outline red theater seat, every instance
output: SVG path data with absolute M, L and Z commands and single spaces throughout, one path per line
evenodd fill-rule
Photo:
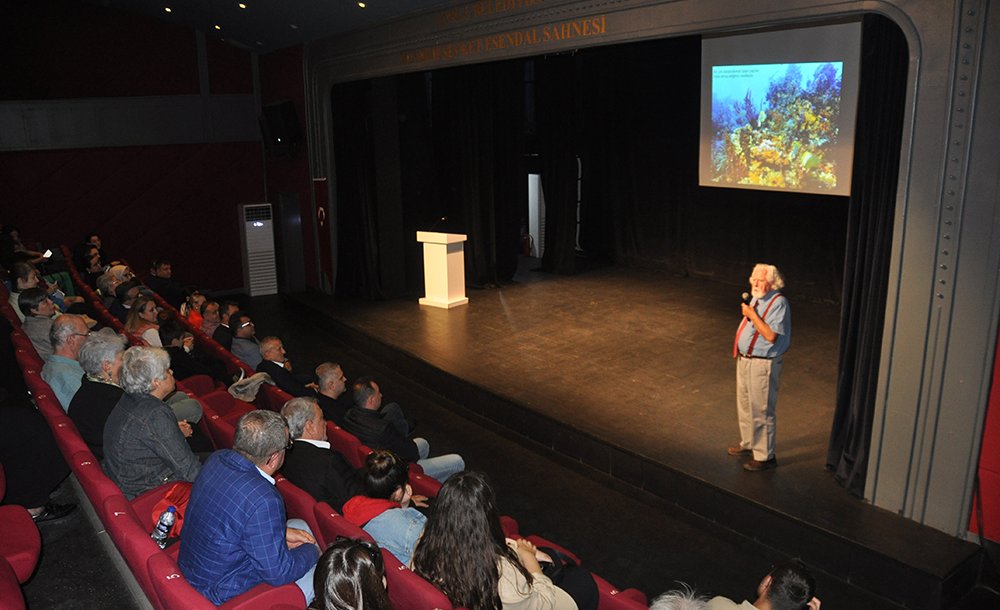
M 279 473 L 275 478 L 276 486 L 284 500 L 287 518 L 296 518 L 304 520 L 309 526 L 318 542 L 321 549 L 325 549 L 332 540 L 328 540 L 322 533 L 318 524 L 314 509 L 317 502 L 309 493 L 296 486 Z
M 320 533 L 324 540 L 334 541 L 340 536 L 355 539 L 361 539 L 374 542 L 370 535 L 362 529 L 346 520 L 343 516 L 338 513 L 326 502 L 317 502 L 314 506 L 314 512 Z
M 388 592 L 394 610 L 451 610 L 453 607 L 449 599 L 437 588 L 402 564 L 388 550 L 382 549 Z
M 160 607 L 168 610 L 214 610 L 216 607 L 190 585 L 179 569 L 175 560 L 168 554 L 162 552 L 151 555 L 148 559 L 146 568 L 152 581 Z M 305 599 L 296 584 L 290 584 L 277 587 L 261 584 L 219 606 L 227 610 L 252 610 L 266 608 L 270 609 L 287 607 L 301 609 L 305 607 Z
M 20 588 L 20 584 L 13 569 L 7 561 L 0 557 L 0 610 L 25 610 L 25 605 L 23 595 Z
M 2 505 L 0 509 L 0 556 L 10 567 L 15 575 L 17 582 L 22 583 L 28 580 L 36 567 L 41 552 L 41 538 L 37 528 L 26 508 L 16 505 Z M 6 485 L 5 472 L 0 464 L 0 500 L 4 496 Z
M 199 398 L 209 393 L 225 389 L 218 385 L 214 379 L 207 375 L 194 375 L 178 382 L 178 386 L 183 388 L 183 390 Z

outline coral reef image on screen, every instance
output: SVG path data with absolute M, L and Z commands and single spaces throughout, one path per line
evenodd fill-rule
M 843 62 L 801 63 L 712 66 L 712 104 L 711 181 L 715 183 L 790 190 L 829 191 L 837 187 L 838 171 L 850 172 L 851 167 L 839 168 L 835 152 L 839 131 Z

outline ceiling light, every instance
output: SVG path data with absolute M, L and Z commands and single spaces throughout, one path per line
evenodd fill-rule
M 244 3 L 238 3 L 238 7 L 241 9 L 246 9 L 247 7 L 248 6 Z
M 366 3 L 362 1 L 358 1 L 360 2 L 357 2 L 358 7 L 362 8 L 362 9 L 366 8 Z
M 171 13 L 172 11 L 173 10 L 169 7 L 165 7 L 164 9 L 166 13 Z
M 290 28 L 294 30 L 298 30 L 299 29 L 297 25 L 293 24 L 290 24 Z
M 215 26 L 214 24 L 214 29 L 216 30 L 220 30 L 222 29 L 220 25 L 216 24 Z

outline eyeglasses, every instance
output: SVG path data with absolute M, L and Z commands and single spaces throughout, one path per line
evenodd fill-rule
M 248 321 L 243 323 L 239 326 L 239 328 L 243 328 L 254 324 L 252 321 Z
M 293 439 L 289 437 L 289 438 L 284 449 L 287 451 L 292 450 L 294 445 L 294 441 Z
M 77 336 L 88 337 L 92 334 L 91 333 L 89 330 L 87 333 L 72 333 L 71 336 Z

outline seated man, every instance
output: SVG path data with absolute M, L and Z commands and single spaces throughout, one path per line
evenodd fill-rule
M 340 427 L 344 427 L 346 413 L 354 405 L 350 395 L 346 390 L 346 378 L 340 365 L 332 362 L 326 362 L 321 364 L 316 368 L 315 373 L 319 381 L 316 399 L 326 419 L 333 422 Z
M 350 522 L 362 528 L 371 535 L 380 546 L 388 550 L 404 565 L 409 565 L 413 551 L 426 523 L 426 517 L 410 505 L 426 507 L 426 497 L 413 495 L 408 480 L 408 464 L 390 451 L 377 449 L 367 456 L 364 474 L 365 495 L 352 498 L 344 505 L 343 516 Z
M 53 348 L 50 336 L 50 332 L 56 313 L 56 308 L 45 289 L 36 287 L 27 289 L 20 293 L 18 301 L 19 309 L 26 316 L 22 324 L 22 330 L 30 339 L 37 353 L 43 360 L 49 357 L 53 352 Z
M 149 276 L 144 283 L 175 308 L 179 308 L 184 299 L 183 287 L 172 279 L 172 265 L 170 261 L 163 259 L 154 259 L 151 264 Z
M 356 436 L 366 445 L 373 449 L 388 449 L 405 460 L 418 463 L 427 475 L 442 482 L 452 475 L 465 469 L 464 459 L 459 454 L 449 454 L 432 458 L 428 457 L 430 444 L 422 438 L 408 439 L 409 427 L 399 406 L 393 402 L 382 408 L 382 396 L 378 384 L 369 376 L 354 382 L 354 406 L 346 415 L 344 428 Z
M 325 501 L 340 513 L 345 502 L 363 491 L 357 474 L 340 453 L 331 450 L 327 437 L 326 421 L 314 398 L 301 397 L 290 400 L 283 406 L 281 413 L 288 423 L 290 436 L 294 441 L 292 450 L 286 453 L 282 472 L 287 479 L 310 494 L 318 501 Z
M 158 332 L 162 344 L 170 356 L 172 369 L 176 380 L 183 380 L 195 375 L 206 375 L 224 383 L 230 382 L 223 364 L 217 360 L 200 354 L 197 350 L 193 336 L 182 327 L 179 321 L 171 316 L 161 322 Z
M 51 387 L 63 409 L 68 410 L 71 400 L 81 385 L 84 371 L 77 361 L 80 349 L 89 334 L 89 330 L 82 316 L 71 314 L 63 314 L 53 321 L 50 331 L 50 338 L 53 348 L 53 353 L 46 360 L 41 373 L 42 377 Z
M 116 299 L 108 307 L 110 313 L 120 320 L 124 325 L 127 320 L 128 315 L 133 303 L 140 294 L 140 285 L 136 280 L 132 279 L 118 284 L 115 288 Z M 118 277 L 113 274 L 112 277 Z
M 236 357 L 255 370 L 262 360 L 259 343 L 255 336 L 255 327 L 249 315 L 243 311 L 232 316 L 231 330 L 233 334 L 231 351 Z
M 294 582 L 301 588 L 308 604 L 313 600 L 313 574 L 320 551 L 305 522 L 295 519 L 287 521 L 282 496 L 274 486 L 273 475 L 281 468 L 289 441 L 288 429 L 282 416 L 270 411 L 257 410 L 244 415 L 237 424 L 233 448 L 218 451 L 211 456 L 195 482 L 186 511 L 178 564 L 190 584 L 215 604 L 219 605 L 261 583 L 278 586 Z
M 239 312 L 239 305 L 232 301 L 226 301 L 221 306 L 219 312 L 219 324 L 212 333 L 211 338 L 231 352 L 232 349 L 233 333 L 230 327 L 231 317 Z
M 307 375 L 301 375 L 293 373 L 291 362 L 287 359 L 286 352 L 280 339 L 274 336 L 264 337 L 260 344 L 260 352 L 262 360 L 256 367 L 257 372 L 263 372 L 268 374 L 279 388 L 291 395 L 296 397 L 315 396 L 316 383 Z
M 794 560 L 778 566 L 766 575 L 758 585 L 757 598 L 752 604 L 745 600 L 740 605 L 725 597 L 717 597 L 710 599 L 706 607 L 709 610 L 797 610 L 801 609 L 820 610 L 821 601 L 814 596 L 816 587 L 814 578 L 799 561 Z
M 124 393 L 105 423 L 103 441 L 105 472 L 121 489 L 129 500 L 168 481 L 194 481 L 201 467 L 199 460 L 192 452 L 184 438 L 191 435 L 191 426 L 185 421 L 178 422 L 172 409 L 163 400 L 175 390 L 175 383 L 170 367 L 169 355 L 160 347 L 132 347 L 124 353 L 119 377 Z

